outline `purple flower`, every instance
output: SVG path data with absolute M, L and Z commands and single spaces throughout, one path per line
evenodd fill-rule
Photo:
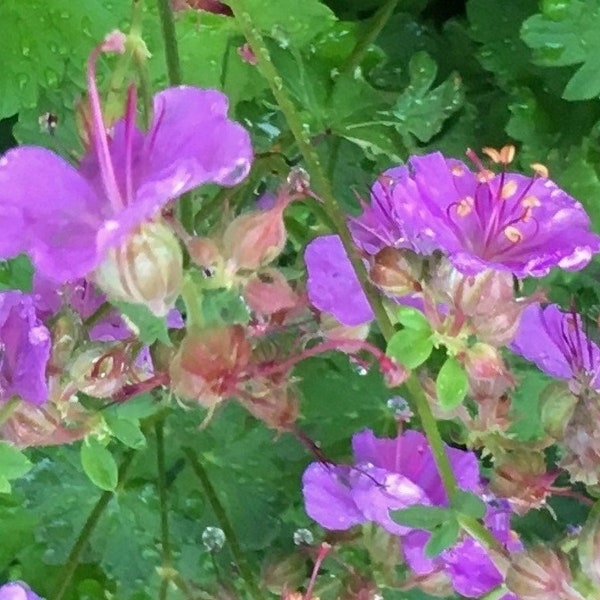
M 510 345 L 511 350 L 536 364 L 541 370 L 549 375 L 562 379 L 572 380 L 596 390 L 600 390 L 600 348 L 583 332 L 581 317 L 573 312 L 563 313 L 557 305 L 551 304 L 544 308 L 537 302 L 526 308 L 522 315 L 516 337 Z
M 346 254 L 339 236 L 335 235 L 316 237 L 307 245 L 304 256 L 308 274 L 307 285 L 307 293 L 312 304 L 319 310 L 333 314 L 342 324 L 350 326 L 358 325 L 372 320 L 374 315 L 354 270 Z
M 431 450 L 424 435 L 416 431 L 408 431 L 394 439 L 379 439 L 368 429 L 354 435 L 352 443 L 356 466 L 338 466 L 316 463 L 309 465 L 303 476 L 303 492 L 307 514 L 326 529 L 343 530 L 362 523 L 375 522 L 391 533 L 400 536 L 407 564 L 418 574 L 427 574 L 439 569 L 447 572 L 457 592 L 470 597 L 480 596 L 502 582 L 502 577 L 484 549 L 476 541 L 466 538 L 434 558 L 427 558 L 423 552 L 431 533 L 399 525 L 390 517 L 389 512 L 417 504 L 439 506 L 448 506 L 448 501 Z M 446 451 L 460 488 L 468 491 L 479 492 L 481 488 L 477 458 L 472 452 L 446 447 Z M 503 544 L 509 541 L 509 511 L 490 506 L 485 521 L 492 532 Z
M 410 247 L 417 252 L 427 254 L 436 249 L 446 252 L 455 266 L 464 273 L 475 274 L 487 268 L 508 271 L 518 276 L 544 276 L 555 265 L 568 270 L 581 269 L 589 262 L 593 253 L 600 251 L 600 237 L 590 231 L 590 221 L 582 206 L 550 180 L 543 176 L 527 177 L 521 174 L 505 172 L 495 174 L 482 168 L 475 174 L 461 161 L 445 158 L 440 152 L 411 158 L 408 164 L 385 172 L 374 186 L 371 206 L 365 208 L 361 216 L 351 220 L 351 227 L 357 244 L 372 255 L 385 246 Z
M 26 584 L 19 582 L 10 582 L 0 586 L 0 600 L 44 600 L 32 591 Z
M 242 127 L 227 119 L 228 99 L 218 91 L 182 86 L 165 90 L 154 96 L 153 117 L 148 132 L 143 133 L 136 128 L 136 96 L 134 87 L 130 88 L 124 117 L 113 126 L 111 136 L 107 135 L 94 76 L 97 57 L 103 51 L 123 51 L 123 34 L 113 33 L 92 53 L 88 66 L 88 76 L 92 149 L 77 169 L 52 152 L 39 147 L 22 147 L 11 150 L 0 159 L 0 217 L 4 228 L 0 243 L 0 258 L 7 258 L 26 252 L 41 273 L 54 281 L 63 282 L 84 276 L 98 267 L 110 248 L 120 247 L 141 224 L 157 216 L 166 204 L 186 191 L 208 182 L 224 185 L 234 185 L 246 175 L 250 167 L 252 152 L 248 134 Z
M 50 355 L 51 343 L 50 333 L 40 320 L 35 309 L 33 297 L 19 291 L 0 292 L 0 400 L 8 400 L 16 395 L 31 404 L 42 405 L 48 398 L 48 388 L 46 374 L 46 367 Z

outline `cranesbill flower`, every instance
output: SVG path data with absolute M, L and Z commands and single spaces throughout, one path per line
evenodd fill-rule
M 154 96 L 152 124 L 144 134 L 136 126 L 136 96 L 134 87 L 130 88 L 124 118 L 118 121 L 108 135 L 103 118 L 95 76 L 96 59 L 103 52 L 124 52 L 124 35 L 115 31 L 92 53 L 87 67 L 90 105 L 91 149 L 77 169 L 49 150 L 37 147 L 21 147 L 8 151 L 0 160 L 0 221 L 4 227 L 0 241 L 0 258 L 8 258 L 26 252 L 41 273 L 57 282 L 63 282 L 85 276 L 99 267 L 110 252 L 125 246 L 128 239 L 144 224 L 157 216 L 166 204 L 186 191 L 208 182 L 224 185 L 235 185 L 249 172 L 252 154 L 248 133 L 241 126 L 227 119 L 228 100 L 221 92 L 185 86 L 166 89 Z
M 0 586 L 0 600 L 44 600 L 36 594 L 25 584 L 21 582 L 10 582 Z
M 544 372 L 554 377 L 571 381 L 585 387 L 589 386 L 596 391 L 600 390 L 600 349 L 583 331 L 581 317 L 574 312 L 563 313 L 557 305 L 551 304 L 544 308 L 537 303 L 526 308 L 522 314 L 518 331 L 510 347 L 514 352 L 533 362 Z
M 440 152 L 411 157 L 407 165 L 386 171 L 374 186 L 372 204 L 357 218 L 351 220 L 351 227 L 357 244 L 372 255 L 385 246 L 410 247 L 417 252 L 427 254 L 437 249 L 446 253 L 457 268 L 467 274 L 475 274 L 486 268 L 508 271 L 519 277 L 545 275 L 555 266 L 570 270 L 581 269 L 590 261 L 592 254 L 600 251 L 600 237 L 590 231 L 590 221 L 582 206 L 548 178 L 542 167 L 534 177 L 503 171 L 496 174 L 484 168 L 474 154 L 469 154 L 478 167 L 478 172 L 473 172 L 461 161 L 444 157 Z M 487 152 L 505 167 L 515 150 L 508 147 L 500 152 Z
M 484 549 L 475 541 L 466 538 L 434 559 L 425 557 L 424 548 L 429 538 L 430 533 L 398 524 L 390 516 L 389 512 L 417 504 L 439 506 L 448 506 L 448 500 L 430 448 L 424 435 L 416 431 L 408 431 L 394 439 L 379 439 L 368 429 L 354 435 L 352 442 L 356 465 L 331 465 L 316 462 L 309 465 L 303 476 L 303 492 L 307 514 L 326 529 L 343 530 L 362 523 L 375 522 L 391 533 L 400 536 L 407 564 L 417 573 L 426 574 L 442 569 L 449 576 L 456 590 L 467 596 L 477 596 L 490 590 L 502 582 L 502 577 Z M 477 458 L 472 452 L 446 447 L 446 451 L 460 488 L 467 491 L 480 492 L 480 482 Z M 486 523 L 500 541 L 504 542 L 507 520 L 498 519 L 497 511 L 490 507 Z M 468 555 L 472 567 L 470 580 L 466 578 L 462 566 Z
M 44 404 L 48 397 L 48 387 L 46 373 L 46 368 L 50 354 L 51 342 L 49 331 L 38 318 L 32 296 L 18 291 L 0 292 L 0 400 L 8 400 L 15 396 L 36 405 Z

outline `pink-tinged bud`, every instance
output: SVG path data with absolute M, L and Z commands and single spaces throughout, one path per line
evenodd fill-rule
M 252 348 L 246 338 L 244 328 L 238 325 L 202 329 L 191 329 L 183 340 L 171 364 L 170 373 L 172 387 L 175 393 L 185 398 L 198 401 L 202 405 L 210 407 L 224 397 L 233 393 L 250 360 Z
M 584 600 L 583 596 L 573 589 L 570 584 L 572 577 L 567 563 L 551 550 L 545 547 L 536 547 L 526 552 L 515 555 L 506 575 L 506 586 L 511 591 L 521 600 Z
M 492 380 L 500 376 L 504 376 L 507 370 L 502 357 L 496 348 L 485 343 L 477 342 L 466 350 L 462 356 L 465 367 L 470 380 L 476 385 L 478 380 Z
M 101 398 L 110 398 L 118 392 L 129 383 L 132 372 L 130 368 L 131 359 L 121 344 L 109 346 L 103 343 L 91 345 L 76 356 L 69 368 L 70 382 L 75 391 L 80 391 L 90 396 Z
M 591 401 L 580 401 L 576 403 L 572 416 L 565 429 L 562 441 L 564 450 L 562 459 L 559 464 L 568 472 L 572 480 L 581 482 L 589 486 L 600 485 L 600 408 L 595 398 Z
M 275 205 L 272 209 L 264 211 L 256 211 L 238 216 L 229 225 L 224 234 L 223 241 L 226 255 L 234 261 L 238 268 L 253 271 L 272 262 L 281 252 L 285 245 L 287 237 L 283 217 L 283 210 L 286 204 L 282 202 Z
M 183 258 L 181 248 L 177 239 L 169 228 L 161 222 L 155 221 L 142 224 L 138 230 L 131 235 L 123 245 L 117 248 L 110 248 L 105 259 L 94 273 L 94 280 L 110 299 L 145 305 L 157 316 L 165 316 L 173 306 L 180 292 L 183 279 Z
M 274 385 L 267 380 L 252 382 L 251 389 L 241 398 L 241 402 L 252 415 L 263 422 L 269 427 L 279 432 L 291 431 L 299 413 L 298 400 L 295 391 L 285 382 L 281 385 Z
M 258 314 L 268 316 L 278 312 L 293 309 L 301 303 L 299 295 L 294 292 L 282 273 L 274 269 L 267 269 L 251 276 L 245 286 L 243 292 L 244 299 L 251 310 Z
M 551 473 L 547 472 L 544 454 L 540 451 L 517 450 L 503 454 L 501 459 L 497 461 L 491 478 L 490 489 L 495 495 L 508 499 L 513 510 L 518 514 L 522 515 L 534 508 L 539 508 L 544 505 L 558 472 Z
M 172 6 L 174 11 L 179 11 L 189 9 L 214 13 L 229 16 L 233 16 L 233 13 L 229 7 L 229 6 L 218 0 L 171 0 Z
M 581 569 L 594 585 L 600 586 L 600 503 L 598 503 L 593 507 L 579 536 L 577 550 Z
M 421 290 L 421 286 L 415 274 L 414 260 L 410 260 L 412 253 L 407 250 L 402 250 L 390 247 L 385 247 L 374 256 L 369 272 L 370 279 L 375 285 L 388 294 L 398 296 L 404 296 Z
M 41 406 L 36 406 L 27 402 L 21 402 L 0 427 L 0 439 L 8 441 L 20 448 L 68 444 L 83 438 L 93 429 L 96 419 L 87 414 L 81 404 L 59 399 L 60 393 L 58 378 L 50 378 L 50 399 Z
M 539 401 L 541 421 L 545 431 L 556 440 L 561 441 L 563 440 L 567 426 L 573 415 L 578 399 L 570 392 L 568 382 L 562 381 L 554 381 L 544 388 L 539 397 Z
M 127 37 L 124 33 L 119 30 L 115 30 L 107 34 L 101 46 L 101 50 L 104 52 L 112 52 L 116 53 L 121 54 L 125 53 Z
M 72 358 L 73 352 L 77 345 L 81 342 L 82 336 L 82 324 L 81 317 L 72 310 L 67 310 L 56 318 L 51 326 L 52 344 L 51 354 L 48 366 L 50 372 L 59 373 L 63 371 Z
M 199 237 L 192 237 L 187 243 L 188 252 L 192 261 L 198 266 L 205 269 L 211 269 L 220 263 L 222 259 L 220 252 L 215 242 L 209 238 Z
M 370 329 L 370 324 L 367 323 L 355 326 L 348 326 L 341 324 L 333 316 L 326 313 L 321 313 L 320 332 L 325 339 L 332 340 L 342 340 L 346 339 L 354 341 L 363 341 L 367 339 Z

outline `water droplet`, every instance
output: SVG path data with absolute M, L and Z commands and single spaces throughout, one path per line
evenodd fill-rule
M 215 552 L 221 550 L 225 542 L 225 534 L 221 528 L 215 527 L 210 526 L 206 527 L 202 534 L 202 541 L 206 549 L 210 552 Z
M 293 536 L 293 540 L 295 545 L 311 545 L 314 541 L 314 537 L 312 533 L 309 529 L 303 528 L 299 528 L 294 532 Z
M 30 47 L 28 46 L 23 46 L 22 48 L 22 52 L 23 56 L 27 57 L 30 56 Z
M 45 72 L 45 76 L 47 84 L 51 87 L 56 87 L 58 83 L 59 79 L 58 73 L 55 71 L 51 69 L 46 69 Z

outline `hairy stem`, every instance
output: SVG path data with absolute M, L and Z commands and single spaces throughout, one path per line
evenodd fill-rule
M 299 148 L 311 178 L 313 188 L 322 200 L 324 209 L 341 239 L 344 247 L 362 285 L 383 334 L 390 338 L 394 331 L 378 292 L 371 283 L 348 229 L 345 216 L 338 206 L 330 183 L 326 176 L 316 149 L 312 146 L 309 132 L 305 130 L 295 106 L 283 85 L 283 81 L 271 59 L 269 51 L 259 30 L 254 26 L 252 18 L 245 8 L 245 0 L 232 0 L 228 3 L 233 10 L 239 26 L 257 58 L 257 67 L 268 83 Z
M 262 595 L 256 582 L 252 568 L 247 561 L 238 541 L 233 527 L 219 498 L 202 464 L 199 460 L 194 450 L 186 447 L 182 449 L 184 453 L 189 459 L 191 467 L 199 479 L 210 504 L 214 512 L 220 527 L 224 532 L 233 557 L 246 584 L 252 597 L 256 600 L 262 600 Z
M 170 0 L 157 0 L 158 11 L 161 24 L 161 28 L 165 51 L 165 56 L 168 79 L 171 86 L 182 85 L 182 74 L 173 12 Z M 190 193 L 182 194 L 179 200 L 179 217 L 182 224 L 188 232 L 193 233 L 194 219 L 192 197 Z
M 60 577 L 58 588 L 50 600 L 61 600 L 66 592 L 76 571 L 81 555 L 84 550 L 104 511 L 115 492 L 111 491 L 104 491 L 91 511 L 78 536 L 70 552 Z M 118 486 L 116 492 L 124 485 L 127 472 L 136 454 L 136 450 L 129 450 L 124 456 L 119 469 Z
M 168 495 L 166 479 L 164 432 L 164 421 L 162 420 L 155 423 L 157 467 L 157 486 L 159 494 L 160 511 L 161 533 L 162 561 L 162 579 L 159 594 L 159 600 L 166 600 L 168 589 L 170 579 L 168 575 L 172 567 L 172 556 L 169 527 L 168 502 Z

